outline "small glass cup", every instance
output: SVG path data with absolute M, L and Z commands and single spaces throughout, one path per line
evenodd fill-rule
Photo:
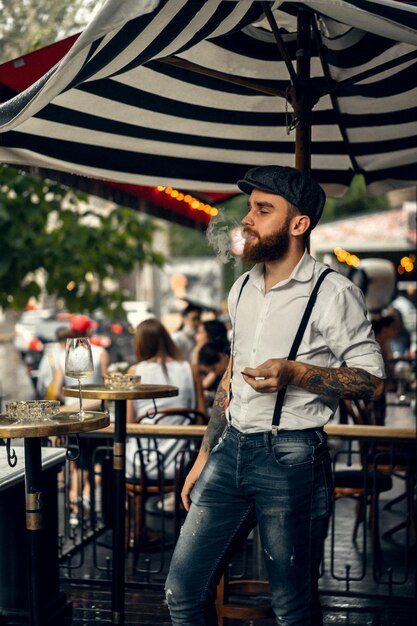
M 17 419 L 20 422 L 47 421 L 59 412 L 60 402 L 56 400 L 37 400 L 33 401 L 20 401 L 10 402 L 6 404 L 6 412 L 7 416 Z
M 137 385 L 141 383 L 141 376 L 133 375 L 122 374 L 118 372 L 113 372 L 104 377 L 104 384 L 113 390 L 123 391 L 135 389 Z

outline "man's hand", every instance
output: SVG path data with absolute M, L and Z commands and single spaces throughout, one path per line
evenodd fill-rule
M 191 505 L 190 494 L 202 471 L 206 463 L 208 458 L 208 454 L 204 454 L 200 452 L 193 466 L 190 471 L 186 477 L 183 488 L 181 493 L 181 497 L 185 510 L 188 511 Z
M 285 359 L 269 359 L 256 368 L 245 368 L 241 373 L 245 381 L 256 391 L 260 393 L 271 393 L 276 392 L 282 387 L 290 383 L 293 364 Z

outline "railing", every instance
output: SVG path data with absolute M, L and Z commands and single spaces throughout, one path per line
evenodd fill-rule
M 335 483 L 335 504 L 324 553 L 320 588 L 322 592 L 359 597 L 414 596 L 416 571 L 414 546 L 416 538 L 415 484 L 416 428 L 390 428 L 386 426 L 362 426 L 329 424 L 326 428 L 332 453 Z M 91 500 L 88 507 L 80 500 L 75 517 L 69 499 L 69 489 L 73 475 L 73 469 L 66 469 L 65 490 L 61 495 L 61 558 L 62 574 L 74 579 L 110 581 L 111 577 L 111 518 L 112 446 L 113 426 L 89 435 L 89 441 L 98 443 L 93 448 L 89 473 Z M 145 507 L 148 528 L 157 541 L 144 540 L 134 558 L 130 549 L 126 545 L 127 583 L 163 585 L 177 530 L 173 513 L 155 506 L 155 497 Z M 192 426 L 127 424 L 128 436 L 189 439 L 199 442 L 205 432 L 206 426 Z M 252 535 L 232 567 L 231 575 L 241 576 L 256 563 L 256 574 L 263 576 L 263 566 L 258 563 L 259 546 Z M 85 483 L 86 473 L 78 474 L 80 494 Z M 183 477 L 177 476 L 177 492 Z

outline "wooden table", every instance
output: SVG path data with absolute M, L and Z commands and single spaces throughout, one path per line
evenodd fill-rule
M 41 421 L 20 422 L 5 415 L 0 415 L 0 438 L 7 439 L 7 452 L 9 465 L 13 466 L 17 461 L 15 451 L 10 449 L 10 439 L 15 438 L 24 438 L 25 474 L 26 526 L 28 540 L 29 562 L 28 566 L 29 570 L 28 581 L 30 626 L 45 626 L 47 622 L 46 614 L 47 578 L 42 566 L 43 514 L 44 498 L 42 480 L 41 438 L 51 436 L 93 431 L 109 425 L 110 419 L 107 414 L 96 412 L 88 412 L 86 417 L 82 421 L 73 419 L 67 414 L 62 413 L 47 420 Z
M 82 386 L 82 398 L 89 399 L 110 400 L 115 401 L 115 412 L 113 454 L 113 466 L 115 486 L 114 493 L 114 511 L 112 553 L 112 624 L 124 625 L 124 598 L 125 576 L 125 501 L 126 497 L 125 480 L 126 461 L 125 457 L 126 437 L 126 414 L 127 400 L 148 399 L 154 399 L 166 397 L 173 397 L 178 395 L 178 388 L 170 385 L 149 385 L 141 384 L 131 390 L 112 390 L 109 386 L 92 384 Z M 79 398 L 79 391 L 78 387 L 64 387 L 63 392 L 65 396 Z

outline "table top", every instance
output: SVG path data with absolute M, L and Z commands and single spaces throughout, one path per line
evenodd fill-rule
M 113 400 L 149 399 L 154 398 L 172 397 L 178 395 L 178 388 L 173 386 L 166 385 L 139 384 L 136 388 L 129 390 L 114 390 L 105 385 L 90 384 L 82 385 L 82 398 L 90 399 Z M 73 387 L 63 387 L 64 396 L 79 398 L 79 389 L 77 385 Z
M 17 438 L 44 437 L 56 435 L 64 435 L 72 433 L 77 433 L 88 432 L 103 428 L 110 424 L 110 418 L 107 413 L 99 412 L 86 411 L 86 417 L 82 420 L 77 419 L 72 417 L 72 413 L 66 412 L 59 413 L 48 420 L 35 420 L 28 422 L 19 422 L 16 418 L 11 418 L 6 415 L 0 415 L 0 438 Z

